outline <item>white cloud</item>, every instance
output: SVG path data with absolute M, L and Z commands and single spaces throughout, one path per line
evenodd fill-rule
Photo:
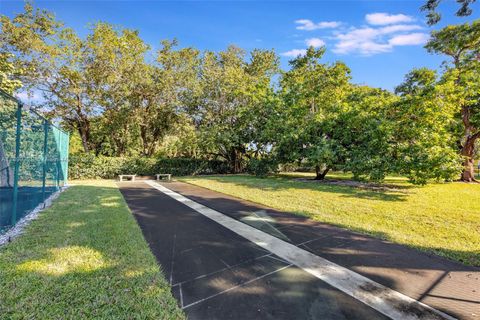
M 395 46 L 406 45 L 417 45 L 425 43 L 429 36 L 424 33 L 416 33 L 404 34 L 407 32 L 423 29 L 420 25 L 411 25 L 399 24 L 376 28 L 372 27 L 354 28 L 345 33 L 340 33 L 336 35 L 337 42 L 334 47 L 333 52 L 340 54 L 354 53 L 358 53 L 362 55 L 370 55 L 392 51 Z
M 305 30 L 310 31 L 320 29 L 328 29 L 340 27 L 341 23 L 336 21 L 327 21 L 315 23 L 312 21 L 308 19 L 300 19 L 295 21 L 295 23 L 299 25 L 295 29 L 301 30 Z
M 393 46 L 417 45 L 421 45 L 426 43 L 429 39 L 429 35 L 425 33 L 410 33 L 412 34 L 407 34 L 394 36 L 394 37 L 389 40 L 389 44 Z
M 393 14 L 377 12 L 365 15 L 365 19 L 368 24 L 360 27 L 353 27 L 347 28 L 343 23 L 335 21 L 329 21 L 317 22 L 307 19 L 300 19 L 295 21 L 296 25 L 296 29 L 310 31 L 320 29 L 334 29 L 329 36 L 325 35 L 321 38 L 309 38 L 305 39 L 306 45 L 317 48 L 325 45 L 324 39 L 333 39 L 334 43 L 332 51 L 338 54 L 358 54 L 368 56 L 392 51 L 396 46 L 421 45 L 428 41 L 429 36 L 421 31 L 425 28 L 420 25 L 412 23 L 416 20 L 411 16 L 403 14 Z M 292 57 L 306 54 L 306 49 L 293 49 L 282 54 L 283 56 Z
M 372 25 L 386 25 L 402 23 L 407 23 L 412 22 L 415 20 L 410 16 L 408 16 L 403 14 L 399 14 L 377 13 L 372 13 L 366 15 L 365 18 L 367 22 L 368 23 Z
M 291 57 L 295 58 L 299 56 L 307 54 L 306 53 L 306 49 L 292 49 L 292 50 L 285 52 L 281 53 L 282 56 Z
M 399 32 L 403 32 L 417 30 L 423 29 L 421 26 L 417 25 L 410 25 L 400 24 L 398 25 L 393 25 L 379 28 L 378 30 L 380 34 L 387 34 Z
M 389 43 L 379 43 L 372 40 L 356 40 L 352 39 L 350 40 L 341 40 L 334 46 L 333 52 L 340 54 L 357 53 L 364 55 L 370 55 L 387 52 L 391 51 L 392 47 Z
M 310 39 L 306 39 L 305 42 L 307 46 L 317 48 L 321 47 L 325 45 L 325 43 L 322 39 L 316 38 L 308 38 Z

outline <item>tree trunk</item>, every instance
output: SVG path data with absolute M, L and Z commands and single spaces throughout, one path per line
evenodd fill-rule
M 0 139 L 0 187 L 13 187 L 14 179 L 13 170 L 11 170 L 9 160 L 3 147 L 3 143 Z
M 241 164 L 241 157 L 240 153 L 237 148 L 232 148 L 230 152 L 229 159 L 231 172 L 234 174 L 239 173 L 241 173 L 242 169 Z
M 464 166 L 463 171 L 461 175 L 461 180 L 467 182 L 472 182 L 476 181 L 475 177 L 474 166 L 474 157 L 473 159 L 474 153 L 475 144 L 476 136 L 472 137 L 467 137 L 466 141 L 461 150 L 461 154 L 464 158 Z
M 464 165 L 463 171 L 460 178 L 461 181 L 470 182 L 476 182 L 474 171 L 474 162 L 475 144 L 476 140 L 480 135 L 480 131 L 476 130 L 476 128 L 471 125 L 470 119 L 471 115 L 469 107 L 464 105 L 461 112 L 463 125 L 464 125 L 464 135 L 465 141 L 460 151 L 461 156 L 464 158 L 463 167 Z
M 147 134 L 147 130 L 145 125 L 140 125 L 140 138 L 142 142 L 142 150 L 143 148 L 142 154 L 145 155 L 147 154 L 148 150 Z
M 89 129 L 88 125 L 79 124 L 78 131 L 80 135 L 82 141 L 82 145 L 85 153 L 87 153 L 90 151 L 89 144 L 89 135 L 90 137 Z
M 122 130 L 120 135 L 116 134 L 111 136 L 113 137 L 112 138 L 116 147 L 116 155 L 122 157 L 127 153 L 128 136 L 128 124 L 124 122 Z
M 315 180 L 324 180 L 326 176 L 330 169 L 327 167 L 323 170 L 320 169 L 320 166 L 317 165 L 315 168 L 316 175 Z

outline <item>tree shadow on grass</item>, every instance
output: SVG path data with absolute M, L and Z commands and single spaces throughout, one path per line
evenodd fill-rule
M 401 188 L 384 190 L 380 189 L 376 190 L 365 188 L 327 183 L 307 182 L 281 176 L 271 176 L 264 178 L 258 178 L 253 176 L 243 175 L 220 175 L 218 176 L 207 176 L 203 178 L 221 183 L 231 183 L 235 185 L 256 189 L 271 191 L 279 191 L 291 189 L 295 189 L 341 194 L 342 197 L 351 198 L 367 199 L 385 201 L 406 201 L 410 193 L 409 190 L 414 188 L 414 186 L 399 186 Z

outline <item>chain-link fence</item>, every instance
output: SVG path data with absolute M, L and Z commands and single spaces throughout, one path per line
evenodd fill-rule
M 36 112 L 25 107 L 21 102 L 0 90 L 0 233 L 12 226 L 29 212 L 41 204 L 53 193 L 66 184 L 68 171 L 68 159 L 69 135 L 54 125 Z

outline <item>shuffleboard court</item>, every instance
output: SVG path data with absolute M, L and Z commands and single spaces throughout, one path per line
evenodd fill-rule
M 319 248 L 350 246 L 353 242 L 372 250 L 379 244 L 364 242 L 366 237 L 341 229 L 322 226 L 322 231 L 311 227 L 320 227 L 308 219 L 276 211 L 205 189 L 180 183 L 161 184 L 146 180 L 145 184 L 133 183 L 120 184 L 122 192 L 173 287 L 173 293 L 190 318 L 245 318 L 245 314 L 254 318 L 304 318 L 341 319 L 382 318 L 386 316 L 395 319 L 454 319 L 448 314 L 455 314 L 455 309 L 435 309 L 417 299 L 392 289 L 400 287 L 382 283 L 384 270 L 380 270 L 378 275 L 354 272 L 354 268 L 344 268 L 345 260 L 338 264 L 324 258 L 324 253 Z M 428 261 L 420 255 L 413 258 L 423 258 L 424 268 L 431 267 L 438 268 L 443 261 Z M 393 253 L 414 253 L 400 247 Z M 388 256 L 382 260 L 395 259 L 400 257 Z M 476 270 L 465 270 L 474 275 Z M 393 278 L 400 276 L 393 271 Z M 428 272 L 423 274 L 429 281 Z M 468 287 L 462 291 L 468 292 Z
M 160 192 L 143 182 L 119 183 L 120 189 L 127 203 L 138 222 L 145 237 L 171 285 L 174 295 L 190 319 L 388 319 L 386 316 L 317 278 L 206 217 L 185 205 Z

